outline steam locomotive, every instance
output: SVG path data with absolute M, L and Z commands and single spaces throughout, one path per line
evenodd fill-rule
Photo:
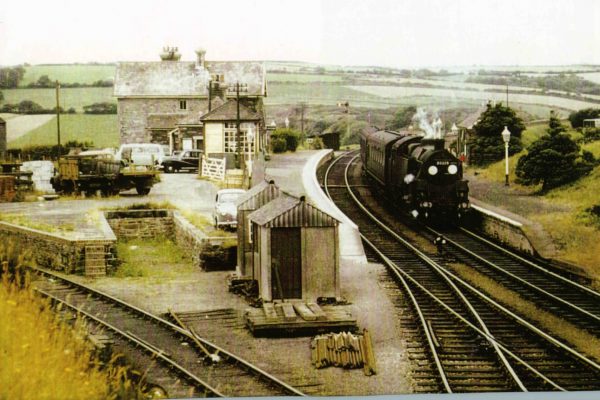
M 444 221 L 454 220 L 464 215 L 469 208 L 468 181 L 464 180 L 461 161 L 444 148 L 444 139 L 428 139 L 409 131 L 398 132 L 368 128 L 361 133 L 360 142 L 360 154 L 364 171 L 396 206 L 418 218 L 425 218 Z

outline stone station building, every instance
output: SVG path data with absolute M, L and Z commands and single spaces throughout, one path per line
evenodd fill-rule
M 201 149 L 207 157 L 234 159 L 237 149 L 238 98 L 239 112 L 241 151 L 245 153 L 258 151 L 264 140 L 265 129 L 263 99 L 267 94 L 265 65 L 261 62 L 245 61 L 206 61 L 204 49 L 196 50 L 196 61 L 181 61 L 176 48 L 165 48 L 160 61 L 152 62 L 120 62 L 116 70 L 114 92 L 118 106 L 118 120 L 121 143 L 158 143 L 168 146 L 170 151 L 178 150 Z M 254 135 L 246 135 L 250 129 Z M 251 143 L 246 142 L 251 137 Z

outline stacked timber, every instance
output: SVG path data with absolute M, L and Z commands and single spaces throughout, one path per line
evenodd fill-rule
M 349 332 L 333 333 L 317 336 L 312 340 L 311 345 L 312 364 L 317 368 L 324 368 L 330 366 L 342 367 L 348 369 L 363 368 L 364 374 L 368 376 L 372 375 L 376 373 L 376 366 L 370 333 L 365 329 L 362 334 L 355 335 Z

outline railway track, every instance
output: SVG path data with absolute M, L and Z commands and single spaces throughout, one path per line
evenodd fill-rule
M 399 236 L 373 215 L 359 201 L 352 189 L 365 187 L 362 181 L 346 177 L 355 157 L 351 154 L 339 158 L 330 167 L 324 178 L 325 187 L 333 185 L 327 194 L 359 227 L 364 241 L 375 255 L 383 261 L 409 301 L 413 316 L 407 333 L 411 357 L 414 361 L 413 376 L 419 390 L 453 392 L 575 390 L 600 389 L 600 365 L 558 341 L 500 305 L 447 270 L 441 265 Z
M 185 380 L 193 391 L 188 392 L 188 396 L 227 397 L 276 396 L 304 395 L 303 393 L 246 361 L 200 337 L 192 330 L 186 329 L 125 302 L 50 271 L 35 269 L 35 272 L 44 278 L 36 281 L 36 290 L 53 301 L 64 304 L 92 321 L 105 327 L 157 359 L 167 368 L 176 372 L 179 377 Z
M 453 230 L 425 227 L 419 230 L 428 240 L 432 240 L 437 236 L 443 235 L 447 241 L 446 252 L 458 261 L 497 281 L 545 310 L 550 312 L 591 333 L 596 334 L 600 333 L 600 293 L 578 283 L 551 270 L 538 261 L 527 258 L 515 252 L 500 246 L 472 230 L 462 227 Z

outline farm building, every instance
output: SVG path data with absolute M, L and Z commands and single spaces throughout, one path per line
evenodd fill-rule
M 600 127 L 600 118 L 596 118 L 592 119 L 584 119 L 583 122 L 583 127 L 586 128 L 596 128 Z
M 262 207 L 248 215 L 248 221 L 251 225 L 251 235 L 253 270 L 258 282 L 259 297 L 266 301 L 281 299 L 300 299 L 304 301 L 315 301 L 319 298 L 339 298 L 340 294 L 338 221 L 334 218 L 305 201 L 304 197 L 298 198 L 286 195 L 277 198 L 267 203 Z
M 246 138 L 245 132 L 252 125 L 258 144 L 264 133 L 263 99 L 266 95 L 266 70 L 262 62 L 206 61 L 204 50 L 196 50 L 196 61 L 181 61 L 176 48 L 165 48 L 160 61 L 152 62 L 122 62 L 117 65 L 115 78 L 114 95 L 117 99 L 119 131 L 122 143 L 136 143 L 149 142 L 169 145 L 171 150 L 199 149 L 209 153 L 232 153 L 236 147 L 236 135 L 231 135 L 231 125 L 237 123 L 237 103 L 234 99 L 240 98 L 240 115 L 245 117 L 241 138 Z M 202 116 L 209 116 L 210 125 L 207 131 L 202 120 Z

